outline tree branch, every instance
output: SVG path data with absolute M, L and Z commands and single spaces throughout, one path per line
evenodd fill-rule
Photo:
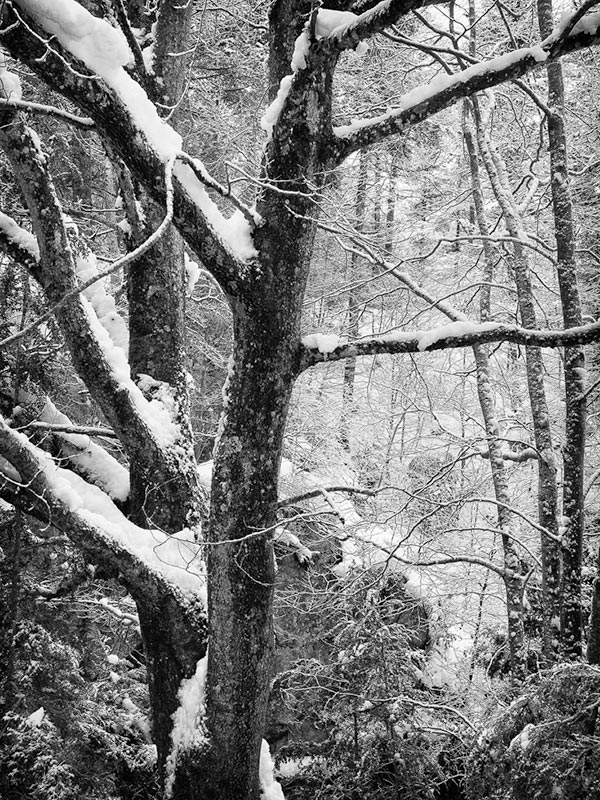
M 53 87 L 59 87 L 63 95 L 73 102 L 94 120 L 98 131 L 129 167 L 155 201 L 164 207 L 166 202 L 166 186 L 163 178 L 164 162 L 123 101 L 97 77 L 90 75 L 88 69 L 53 38 L 51 48 L 44 37 L 37 35 L 31 19 L 26 26 L 11 4 L 7 3 L 3 8 L 2 20 L 5 26 L 1 32 L 3 45 L 13 57 L 28 65 L 39 77 Z M 221 214 L 207 197 L 202 205 L 191 195 L 177 176 L 174 182 L 174 222 L 185 240 L 203 262 L 211 267 L 211 271 L 223 289 L 232 296 L 237 296 L 240 279 L 240 260 L 220 235 L 207 215 L 205 206 L 209 205 L 214 217 Z M 169 126 L 165 124 L 165 132 L 172 132 Z
M 569 35 L 563 38 L 554 34 L 535 47 L 518 50 L 474 65 L 452 75 L 437 76 L 430 83 L 411 91 L 399 100 L 399 108 L 377 117 L 360 121 L 351 125 L 333 128 L 338 141 L 331 147 L 337 151 L 335 163 L 339 164 L 351 153 L 390 136 L 404 132 L 410 127 L 454 104 L 460 99 L 509 80 L 514 80 L 535 68 L 545 61 L 597 44 L 600 39 L 600 15 L 591 15 L 589 25 L 576 25 Z M 336 45 L 354 47 L 357 41 L 352 36 L 356 22 L 335 39 Z
M 499 323 L 472 324 L 461 321 L 422 332 L 402 332 L 371 339 L 338 345 L 328 350 L 321 351 L 318 344 L 309 346 L 301 343 L 299 349 L 298 371 L 302 371 L 315 364 L 370 355 L 412 353 L 466 347 L 493 342 L 512 342 L 524 345 L 534 345 L 547 348 L 557 348 L 600 341 L 600 321 L 590 324 L 565 330 L 532 330 Z

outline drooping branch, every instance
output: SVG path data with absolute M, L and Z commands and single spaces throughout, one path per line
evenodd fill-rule
M 65 534 L 93 561 L 122 576 L 127 587 L 134 596 L 157 600 L 163 595 L 180 595 L 183 599 L 183 590 L 177 588 L 178 581 L 172 578 L 172 570 L 186 572 L 186 580 L 179 586 L 185 586 L 188 599 L 181 602 L 182 609 L 194 607 L 196 613 L 203 608 L 204 582 L 198 572 L 189 571 L 186 567 L 199 557 L 199 547 L 190 541 L 180 543 L 185 556 L 176 556 L 179 547 L 165 547 L 161 554 L 161 543 L 169 544 L 166 536 L 134 526 L 114 507 L 106 495 L 65 470 L 58 470 L 49 457 L 31 445 L 23 434 L 16 432 L 0 418 L 0 450 L 13 471 L 3 469 L 0 481 L 0 495 L 13 502 L 18 493 L 28 498 L 37 515 Z M 201 629 L 205 623 L 201 612 L 195 626 Z M 128 535 L 128 530 L 136 532 L 137 540 Z

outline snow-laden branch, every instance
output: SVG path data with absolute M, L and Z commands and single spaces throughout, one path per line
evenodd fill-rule
M 128 498 L 130 488 L 129 471 L 102 447 L 91 440 L 87 434 L 77 432 L 68 417 L 57 409 L 51 399 L 47 398 L 39 416 L 39 423 L 26 426 L 54 433 L 61 446 L 61 457 L 65 458 L 77 474 L 84 476 L 87 481 L 99 487 L 114 500 L 124 501 Z
M 41 252 L 40 279 L 49 302 L 54 305 L 57 320 L 64 335 L 75 366 L 124 445 L 130 458 L 146 458 L 151 450 L 156 452 L 170 446 L 181 438 L 181 430 L 172 417 L 172 400 L 166 392 L 148 401 L 131 378 L 126 354 L 121 343 L 114 338 L 115 326 L 103 324 L 90 301 L 81 295 L 82 289 L 98 280 L 97 273 L 81 286 L 76 281 L 77 271 L 62 210 L 47 169 L 46 158 L 34 133 L 20 121 L 9 115 L 9 124 L 0 125 L 0 141 L 13 167 L 30 210 Z M 18 338 L 19 334 L 9 337 L 10 342 Z
M 12 217 L 0 212 L 0 249 L 14 261 L 23 267 L 37 280 L 41 281 L 41 275 L 39 267 L 39 247 L 36 237 L 17 223 Z
M 128 520 L 116 506 L 107 494 L 69 470 L 58 468 L 49 455 L 32 445 L 25 435 L 12 429 L 0 417 L 0 450 L 17 475 L 3 470 L 4 479 L 0 487 L 0 496 L 4 495 L 4 485 L 17 485 L 22 492 L 31 496 L 53 526 L 62 531 L 92 559 L 117 571 L 124 576 L 129 586 L 140 592 L 156 592 L 181 595 L 196 605 L 206 606 L 205 572 L 200 545 L 195 542 L 195 531 L 185 530 L 171 536 L 160 531 L 141 528 Z
M 319 10 L 316 22 L 316 35 L 332 40 L 339 49 L 355 49 L 358 43 L 368 38 L 390 26 L 414 9 L 433 4 L 427 0 L 382 0 L 376 3 L 360 3 L 354 4 L 352 12 L 323 9 Z M 361 11 L 363 6 L 371 6 L 359 13 L 353 13 Z
M 32 0 L 15 0 L 15 4 L 31 19 L 26 19 L 12 7 L 6 7 L 3 43 L 14 57 L 26 63 L 52 86 L 61 86 L 61 91 L 94 120 L 100 133 L 128 165 L 156 201 L 164 206 L 166 193 L 165 182 L 156 177 L 163 173 L 164 164 L 182 151 L 182 140 L 178 133 L 158 115 L 157 109 L 144 90 L 123 68 L 133 59 L 125 37 L 105 21 L 92 15 L 73 0 L 41 4 Z M 256 255 L 251 238 L 253 228 L 240 210 L 226 218 L 207 193 L 202 182 L 188 164 L 179 163 L 174 170 L 174 221 L 189 244 L 204 262 L 211 265 L 212 273 L 232 295 L 240 278 L 241 264 Z M 55 38 L 48 40 L 36 32 L 36 25 Z M 86 70 L 103 80 L 90 80 Z
M 524 345 L 535 345 L 546 348 L 557 348 L 600 341 L 600 321 L 564 330 L 533 330 L 507 324 L 490 322 L 480 323 L 457 321 L 428 330 L 415 332 L 399 332 L 343 344 L 337 336 L 314 334 L 304 337 L 300 346 L 299 371 L 319 363 L 370 355 L 410 353 L 466 347 L 493 342 L 511 342 Z
M 133 250 L 118 258 L 102 271 L 90 265 L 86 272 L 91 273 L 85 280 L 64 294 L 43 314 L 17 332 L 0 341 L 0 348 L 5 347 L 28 335 L 37 327 L 55 315 L 57 311 L 71 299 L 80 294 L 86 295 L 86 291 L 95 284 L 119 270 L 130 265 L 155 245 L 160 238 L 166 233 L 173 217 L 173 190 L 172 179 L 173 167 L 176 156 L 168 160 L 165 165 L 166 201 L 166 213 L 157 228 L 139 245 Z M 90 298 L 94 297 L 96 293 L 91 293 Z M 81 276 L 82 270 L 78 270 L 78 274 Z
M 514 80 L 548 60 L 559 58 L 567 53 L 597 44 L 600 39 L 600 12 L 581 19 L 565 37 L 559 29 L 538 45 L 528 48 L 523 48 L 473 65 L 457 73 L 440 75 L 427 84 L 413 89 L 398 100 L 397 107 L 382 115 L 368 119 L 355 120 L 351 124 L 334 128 L 334 133 L 337 138 L 337 163 L 353 152 L 395 134 L 401 133 L 411 126 L 452 105 L 460 99 L 509 80 Z M 355 22 L 343 30 L 335 30 L 335 41 L 337 46 L 355 46 L 357 33 Z

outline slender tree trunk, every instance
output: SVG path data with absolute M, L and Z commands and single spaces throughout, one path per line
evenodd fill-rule
M 582 653 L 583 633 L 581 582 L 584 524 L 584 467 L 586 423 L 585 372 L 584 347 L 565 348 L 564 366 L 566 410 L 565 443 L 563 454 L 563 511 L 564 526 L 562 550 L 561 611 L 561 627 L 562 645 L 565 653 L 573 657 L 580 657 Z M 567 142 L 564 118 L 564 84 L 562 66 L 559 61 L 547 64 L 549 114 L 547 119 L 551 172 L 551 184 L 557 252 L 557 268 L 564 327 L 568 328 L 583 324 L 578 285 L 576 258 L 576 238 L 569 180 Z M 552 0 L 538 0 L 538 19 L 542 38 L 550 35 L 554 26 Z
M 557 655 L 557 631 L 560 614 L 560 551 L 558 545 L 558 499 L 557 476 L 549 414 L 544 383 L 545 371 L 541 348 L 529 346 L 525 348 L 527 381 L 538 461 L 538 520 L 551 536 L 541 535 L 542 571 L 543 645 L 545 658 L 552 661 Z M 479 148 L 495 196 L 501 208 L 509 234 L 514 239 L 512 264 L 517 292 L 520 317 L 523 327 L 535 329 L 537 325 L 532 285 L 526 252 L 522 242 L 526 237 L 521 219 L 512 195 L 504 163 L 493 144 L 475 99 L 475 115 Z
M 343 379 L 342 414 L 340 436 L 340 442 L 349 451 L 349 437 L 348 426 L 353 403 L 356 372 L 356 357 L 345 359 Z M 358 333 L 360 292 L 356 289 L 356 285 L 360 256 L 353 250 L 351 257 L 349 276 L 350 288 L 348 292 L 347 319 L 346 333 L 349 340 L 358 339 Z M 368 172 L 367 152 L 363 150 L 359 154 L 359 171 L 354 212 L 356 230 L 359 235 L 364 231 L 365 223 L 366 196 Z
M 506 593 L 509 654 L 512 678 L 516 680 L 524 679 L 526 672 L 526 655 L 524 641 L 523 602 L 524 581 L 521 572 L 520 561 L 513 536 L 515 528 L 515 521 L 509 509 L 511 502 L 505 465 L 495 410 L 494 393 L 490 378 L 490 368 L 488 352 L 485 344 L 472 347 L 476 366 L 478 396 L 484 421 L 495 497 L 498 502 L 497 512 L 498 526 L 501 532 L 504 564 L 504 580 Z M 480 295 L 480 318 L 483 323 L 490 318 L 491 298 L 491 288 L 495 259 L 495 254 L 489 240 L 489 228 L 485 213 L 481 188 L 479 164 L 474 139 L 465 114 L 464 125 L 464 137 L 469 157 L 471 180 L 477 222 L 483 239 L 484 255 L 484 270 Z

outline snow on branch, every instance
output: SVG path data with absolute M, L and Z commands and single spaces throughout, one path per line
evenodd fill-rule
M 126 518 L 107 494 L 69 470 L 58 468 L 49 455 L 35 447 L 25 435 L 12 429 L 0 417 L 0 450 L 8 463 L 19 476 L 10 478 L 3 469 L 5 482 L 18 484 L 20 489 L 33 496 L 43 505 L 48 522 L 63 532 L 91 558 L 123 573 L 130 586 L 152 579 L 161 591 L 178 592 L 193 602 L 206 606 L 205 569 L 195 532 L 188 528 L 170 536 L 158 530 L 150 530 L 139 527 Z
M 73 0 L 15 0 L 16 5 L 32 19 L 32 25 L 9 7 L 6 12 L 7 22 L 3 43 L 13 56 L 27 64 L 52 86 L 60 86 L 64 94 L 77 104 L 94 120 L 98 130 L 125 162 L 157 202 L 165 204 L 166 185 L 156 178 L 170 160 L 182 155 L 182 138 L 158 113 L 157 108 L 140 85 L 123 68 L 133 59 L 123 32 L 111 27 L 104 19 L 95 17 Z M 202 260 L 213 265 L 213 275 L 230 291 L 240 276 L 240 264 L 256 254 L 251 242 L 252 227 L 247 215 L 235 198 L 228 197 L 238 210 L 228 219 L 210 198 L 197 174 L 188 164 L 177 164 L 175 171 L 175 223 Z M 79 60 L 108 87 L 78 72 L 69 61 L 74 58 Z M 35 24 L 54 37 L 51 43 L 35 32 Z
M 17 119 L 10 117 L 10 124 L 0 125 L 0 141 L 14 169 L 34 221 L 42 256 L 39 263 L 41 282 L 64 335 L 75 366 L 124 444 L 130 457 L 149 446 L 155 448 L 168 447 L 180 439 L 181 431 L 172 414 L 173 404 L 167 396 L 148 401 L 131 378 L 126 354 L 118 339 L 124 333 L 114 324 L 102 324 L 91 301 L 80 294 L 104 275 L 98 272 L 82 284 L 77 284 L 75 260 L 70 245 L 67 223 L 47 169 L 47 161 L 34 132 Z M 5 346 L 30 330 L 29 326 L 0 343 Z M 168 178 L 172 159 L 163 167 Z M 169 200 L 166 219 L 173 211 Z M 139 252 L 138 248 L 128 255 L 129 259 Z M 151 238 L 154 242 L 159 234 L 157 229 Z M 115 268 L 114 262 L 108 272 Z
M 561 35 L 560 28 L 538 45 L 528 48 L 522 48 L 494 58 L 474 64 L 457 73 L 438 75 L 426 85 L 415 88 L 401 97 L 396 107 L 379 116 L 355 121 L 348 125 L 335 127 L 334 132 L 337 139 L 337 158 L 338 164 L 351 153 L 404 130 L 411 126 L 452 105 L 460 99 L 509 80 L 514 80 L 547 60 L 556 59 L 567 53 L 597 44 L 600 39 L 600 13 L 584 16 L 566 36 Z M 349 47 L 353 44 L 352 34 L 356 35 L 357 22 L 342 33 L 336 30 L 336 39 L 341 47 L 347 39 Z
M 513 342 L 519 344 L 553 348 L 585 344 L 600 341 L 600 321 L 564 330 L 534 330 L 495 322 L 477 323 L 457 321 L 428 330 L 417 332 L 397 332 L 378 337 L 338 345 L 329 349 L 319 345 L 318 333 L 303 338 L 301 343 L 300 362 L 300 371 L 319 363 L 369 355 L 409 353 L 465 347 L 493 342 Z
M 129 471 L 102 447 L 94 442 L 85 434 L 67 431 L 69 427 L 73 427 L 71 421 L 66 415 L 59 411 L 50 399 L 46 398 L 44 406 L 39 416 L 39 421 L 50 427 L 46 428 L 52 431 L 63 445 L 62 455 L 72 464 L 75 471 L 100 488 L 114 500 L 125 501 L 129 494 L 130 485 L 129 478 Z M 62 432 L 56 429 L 57 425 L 63 428 Z
M 316 35 L 326 37 L 335 42 L 336 47 L 340 49 L 355 49 L 361 41 L 392 25 L 412 10 L 430 4 L 427 0 L 383 0 L 371 5 L 361 13 L 323 9 L 319 10 L 316 23 Z M 360 3 L 354 5 L 354 11 L 360 11 Z
M 17 263 L 24 267 L 31 274 L 39 280 L 39 247 L 36 237 L 17 223 L 12 217 L 0 212 L 0 249 Z

